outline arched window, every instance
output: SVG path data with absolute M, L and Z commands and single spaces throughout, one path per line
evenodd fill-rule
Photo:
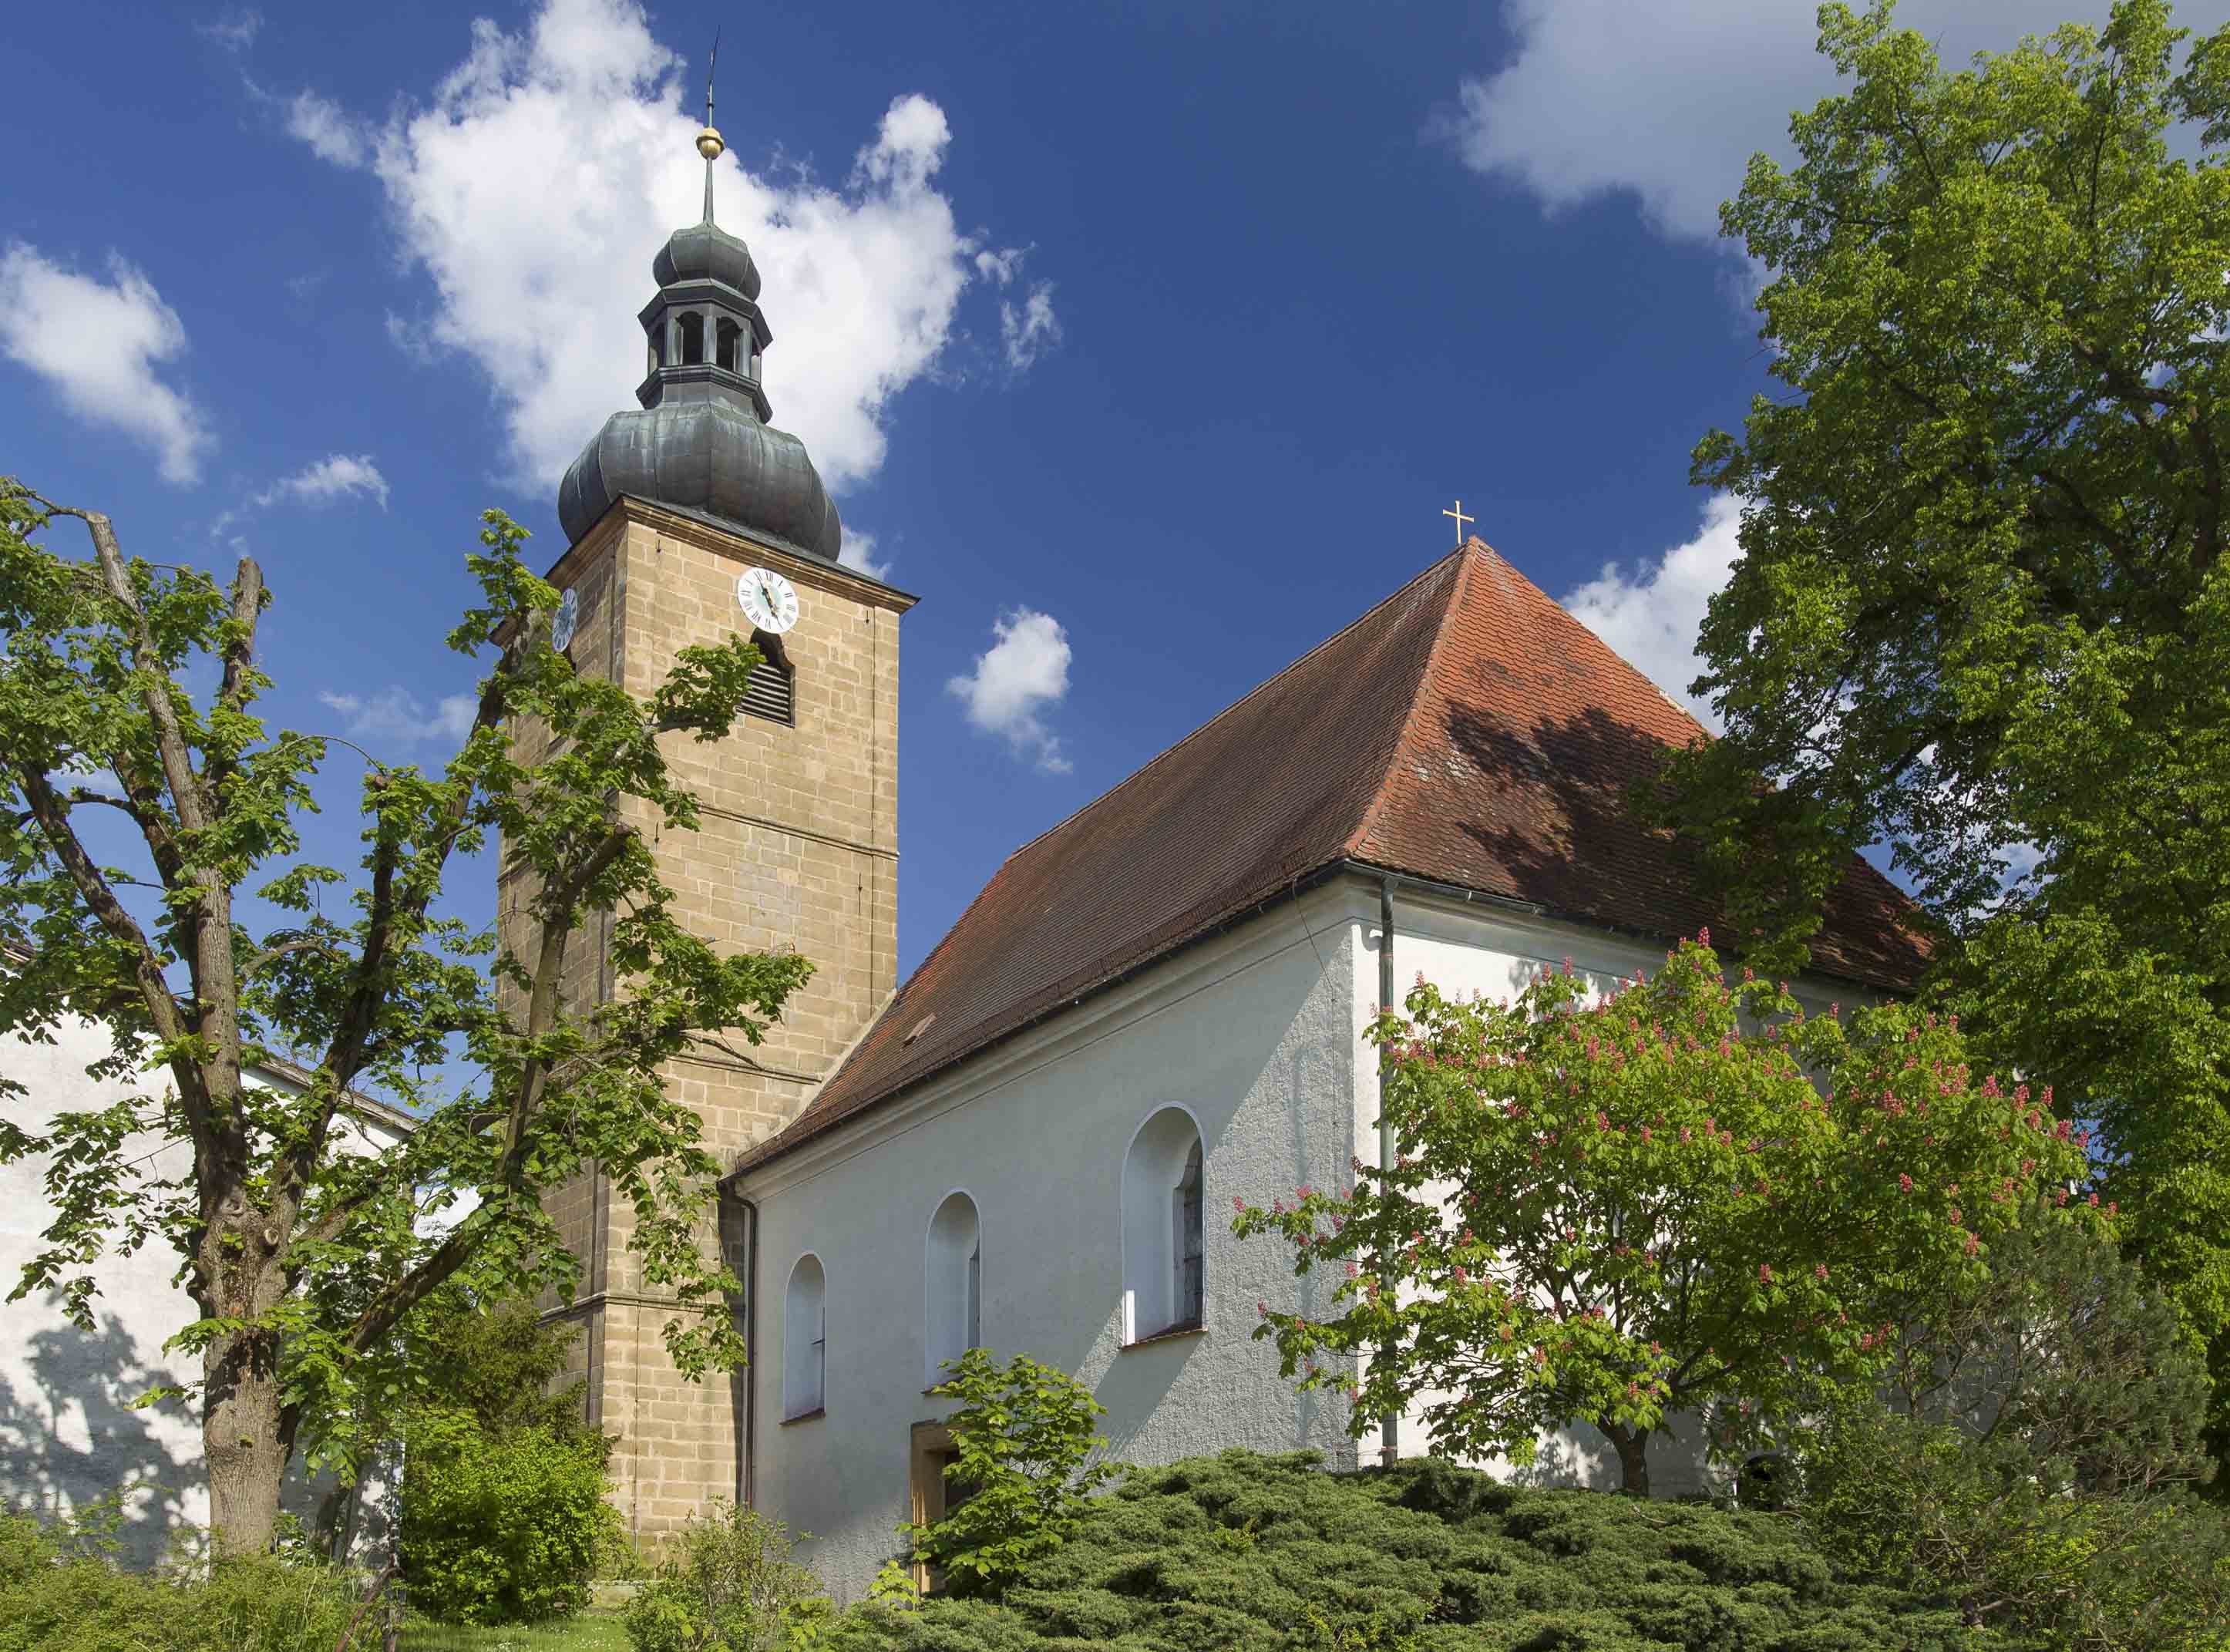
M 650 328 L 648 335 L 649 371 L 654 372 L 666 365 L 667 327 L 661 323 Z
M 793 1268 L 785 1294 L 783 1312 L 783 1415 L 787 1420 L 822 1411 L 825 1400 L 825 1275 L 818 1258 L 809 1253 L 801 1257 Z
M 925 1286 L 927 1375 L 929 1386 L 944 1380 L 943 1365 L 982 1345 L 981 1240 L 978 1216 L 974 1202 L 966 1193 L 956 1191 L 942 1201 L 930 1224 L 925 1251 Z
M 693 312 L 686 312 L 678 317 L 679 348 L 680 365 L 701 365 L 704 360 L 703 317 Z
M 1203 1324 L 1205 1288 L 1204 1203 L 1204 1153 L 1198 1127 L 1183 1108 L 1171 1107 L 1157 1113 L 1138 1131 L 1126 1157 L 1123 1184 L 1124 1340 L 1132 1342 L 1171 1331 L 1196 1328 Z
M 739 325 L 732 319 L 722 319 L 717 322 L 715 329 L 715 365 L 723 369 L 736 371 L 741 366 L 738 358 Z

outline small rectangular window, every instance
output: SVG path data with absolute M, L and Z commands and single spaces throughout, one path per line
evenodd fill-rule
M 746 713 L 785 726 L 795 726 L 794 674 L 770 660 L 753 668 L 746 685 L 744 708 Z

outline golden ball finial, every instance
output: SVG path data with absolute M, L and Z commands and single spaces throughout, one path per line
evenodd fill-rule
M 718 129 L 708 125 L 700 131 L 695 140 L 695 146 L 702 157 L 708 161 L 716 160 L 725 151 L 725 143 Z

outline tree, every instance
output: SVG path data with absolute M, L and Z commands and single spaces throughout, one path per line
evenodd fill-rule
M 2182 1495 L 2213 1472 L 2200 1436 L 2207 1376 L 2184 1345 L 2175 1313 L 2104 1234 L 2073 1223 L 2040 1223 L 2008 1233 L 1995 1247 L 1988 1276 L 1935 1300 L 1909 1304 L 1879 1388 L 1824 1394 L 1799 1442 L 1802 1517 L 1826 1549 L 1861 1573 L 1912 1588 L 1950 1591 L 1974 1623 L 2018 1632 L 2026 1643 L 2101 1649 L 2219 1645 L 2230 1617 L 2230 1516 Z
M 468 564 L 484 594 L 448 640 L 487 664 L 471 732 L 438 773 L 366 758 L 361 881 L 303 860 L 298 825 L 332 739 L 264 726 L 255 642 L 269 595 L 255 563 L 242 559 L 227 590 L 202 572 L 128 559 L 105 515 L 51 505 L 11 482 L 0 488 L 0 759 L 10 806 L 0 822 L 0 930 L 29 952 L 0 982 L 0 1030 L 40 1040 L 72 1014 L 112 1029 L 115 1051 L 96 1071 L 148 1081 L 145 1093 L 110 1108 L 61 1114 L 42 1137 L 0 1123 L 0 1158 L 47 1152 L 55 1218 L 14 1294 L 53 1288 L 86 1321 L 102 1254 L 172 1244 L 198 1316 L 171 1345 L 199 1355 L 203 1439 L 216 1540 L 235 1554 L 268 1545 L 284 1468 L 296 1449 L 340 1449 L 359 1382 L 403 1320 L 448 1280 L 469 1277 L 485 1296 L 570 1290 L 575 1271 L 538 1196 L 595 1165 L 637 1212 L 633 1241 L 648 1280 L 682 1304 L 665 1332 L 676 1361 L 691 1374 L 742 1358 L 721 1294 L 734 1284 L 699 1241 L 715 1171 L 693 1112 L 665 1092 L 661 1064 L 706 1039 L 757 1040 L 809 968 L 793 955 L 721 956 L 677 925 L 644 836 L 696 824 L 694 800 L 667 777 L 661 738 L 718 739 L 735 720 L 756 652 L 742 642 L 688 649 L 648 701 L 577 674 L 547 641 L 558 594 L 521 563 L 523 530 L 493 511 Z M 517 951 L 441 911 L 445 869 L 493 840 L 533 888 Z M 408 1142 L 383 1153 L 349 1148 L 337 1123 L 349 1090 L 369 1085 L 425 1116 Z M 608 1002 L 577 1004 L 564 991 L 569 949 L 601 929 L 619 987 Z M 166 1180 L 122 1145 L 148 1129 L 188 1149 L 185 1171 Z M 89 564 L 47 551 L 38 537 L 56 515 L 83 520 L 96 553 Z M 248 1083 L 252 1062 L 290 1055 L 311 1074 L 299 1095 Z M 536 718 L 558 737 L 546 761 L 519 765 L 506 727 Z
M 1402 1146 L 1392 1170 L 1357 1164 L 1351 1191 L 1304 1187 L 1266 1210 L 1240 1204 L 1239 1234 L 1279 1233 L 1293 1247 L 1295 1272 L 1340 1269 L 1325 1318 L 1263 1308 L 1260 1326 L 1304 1388 L 1341 1388 L 1354 1400 L 1352 1431 L 1430 1394 L 1424 1415 L 1435 1443 L 1450 1455 L 1531 1459 L 1543 1432 L 1578 1421 L 1595 1424 L 1617 1450 L 1626 1491 L 1647 1494 L 1647 1442 L 1679 1410 L 1713 1411 L 1716 1447 L 1729 1452 L 1768 1437 L 1797 1412 L 1821 1372 L 1860 1381 L 1889 1358 L 1898 1305 L 1985 1268 L 1991 1251 L 2046 1190 L 2079 1174 L 2084 1146 L 2042 1095 L 1975 1074 L 1956 1023 L 1894 1005 L 1807 1017 L 1784 987 L 1750 978 L 1729 986 L 1705 936 L 1677 949 L 1653 980 L 1637 975 L 1590 1004 L 1584 977 L 1544 971 L 1511 1005 L 1450 999 L 1424 982 L 1370 1031 L 1382 1051 L 1382 1108 Z
M 2164 0 L 2119 0 L 2104 29 L 2070 25 L 1954 74 L 1888 10 L 1822 7 L 1820 44 L 1850 84 L 1791 122 L 1794 167 L 1757 156 L 1721 223 L 1770 276 L 1757 301 L 1778 393 L 1754 400 L 1741 436 L 1714 430 L 1695 449 L 1694 480 L 1743 499 L 1742 555 L 1702 627 L 1700 679 L 1727 725 L 1724 738 L 1674 757 L 1665 819 L 1696 835 L 1759 967 L 1792 968 L 1848 855 L 1880 842 L 1918 895 L 1941 941 L 1937 990 L 1995 1065 L 2054 1074 L 2063 1115 L 2098 1122 L 2099 1184 L 2127 1210 L 2126 1241 L 2230 1377 L 2230 573 L 2223 556 L 2230 442 L 2230 29 L 2186 48 Z
M 943 1470 L 948 1487 L 948 1510 L 937 1520 L 900 1527 L 916 1560 L 938 1568 L 953 1593 L 1000 1595 L 1035 1562 L 1058 1549 L 1081 1524 L 1090 1494 L 1118 1472 L 1114 1463 L 1094 1455 L 1105 1443 L 1095 1435 L 1095 1420 L 1105 1413 L 1085 1387 L 1065 1372 L 1019 1353 L 1002 1366 L 986 1349 L 974 1348 L 943 1365 L 949 1374 L 931 1393 L 962 1402 L 946 1420 L 955 1455 Z

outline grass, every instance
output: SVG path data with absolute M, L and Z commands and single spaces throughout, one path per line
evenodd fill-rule
M 400 1652 L 627 1652 L 628 1642 L 618 1616 L 590 1611 L 568 1620 L 545 1625 L 484 1628 L 437 1623 L 414 1619 L 406 1623 L 400 1638 Z

